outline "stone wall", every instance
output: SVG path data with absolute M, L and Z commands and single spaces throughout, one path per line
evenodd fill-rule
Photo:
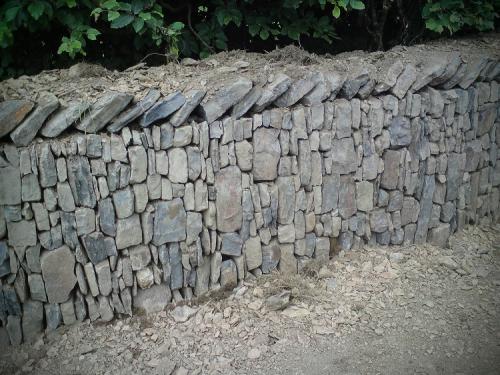
M 154 89 L 138 102 L 130 94 L 110 92 L 94 103 L 63 103 L 48 93 L 36 103 L 20 100 L 0 102 L 0 136 L 5 137 L 0 156 L 0 343 L 33 341 L 44 330 L 86 319 L 108 321 L 115 316 L 130 315 L 136 310 L 157 311 L 172 303 L 216 289 L 236 287 L 240 280 L 279 270 L 285 273 L 299 273 L 312 258 L 327 261 L 332 252 L 367 244 L 394 245 L 429 242 L 444 247 L 450 234 L 468 223 L 488 224 L 500 219 L 499 93 L 500 62 L 488 58 L 465 62 L 455 53 L 446 62 L 419 67 L 395 61 L 377 81 L 366 73 L 346 78 L 334 72 L 315 72 L 296 80 L 279 73 L 261 88 L 245 77 L 228 83 L 211 95 L 200 90 L 164 95 Z

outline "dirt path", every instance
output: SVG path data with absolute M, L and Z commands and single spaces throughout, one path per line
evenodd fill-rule
M 0 353 L 0 363 L 5 373 L 68 374 L 138 374 L 142 373 L 177 374 L 500 374 L 500 225 L 486 230 L 471 228 L 451 238 L 451 249 L 441 249 L 430 246 L 371 248 L 341 254 L 326 267 L 309 269 L 309 277 L 284 278 L 276 275 L 249 282 L 229 298 L 209 301 L 197 307 L 198 311 L 185 323 L 176 323 L 169 311 L 150 316 L 119 320 L 107 325 L 93 325 L 86 323 L 53 332 L 32 346 L 10 347 Z M 291 289 L 291 301 L 283 311 L 269 311 L 268 295 Z M 185 319 L 191 314 L 178 314 L 177 319 Z

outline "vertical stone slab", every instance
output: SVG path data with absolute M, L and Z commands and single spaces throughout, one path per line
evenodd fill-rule
M 242 225 L 242 213 L 243 215 L 242 200 L 241 173 L 237 167 L 233 166 L 229 166 L 219 171 L 215 176 L 217 229 L 222 232 L 234 232 L 239 230 Z
M 414 240 L 415 243 L 420 244 L 425 243 L 427 238 L 427 233 L 429 226 L 433 204 L 432 200 L 435 188 L 435 179 L 434 175 L 426 176 L 425 177 L 422 195 L 420 201 L 420 211 L 417 223 L 417 227 Z
M 80 156 L 71 156 L 67 158 L 68 177 L 70 185 L 76 205 L 92 208 L 96 206 L 96 197 L 89 163 L 87 158 Z
M 254 148 L 253 153 L 253 175 L 255 181 L 273 181 L 277 176 L 277 168 L 281 152 L 281 149 L 279 141 L 279 129 L 259 128 L 253 133 L 253 144 Z

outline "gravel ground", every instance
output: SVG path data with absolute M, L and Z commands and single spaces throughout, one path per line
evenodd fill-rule
M 420 246 L 366 248 L 339 254 L 327 265 L 311 267 L 306 276 L 284 277 L 276 274 L 248 282 L 226 298 L 213 297 L 199 304 L 147 316 L 116 320 L 108 324 L 91 324 L 87 322 L 50 333 L 33 345 L 3 348 L 0 354 L 1 373 L 71 374 L 341 374 L 500 374 L 500 225 L 484 229 L 470 227 L 450 239 L 451 248 L 443 249 L 427 245 Z M 272 311 L 269 296 L 289 290 L 292 297 L 278 299 L 284 306 L 284 310 Z M 189 319 L 184 324 L 173 320 Z

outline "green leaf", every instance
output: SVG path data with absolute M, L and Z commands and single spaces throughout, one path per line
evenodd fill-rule
M 175 22 L 170 25 L 170 28 L 175 31 L 181 31 L 184 27 L 184 23 L 180 22 Z
M 133 23 L 132 25 L 134 29 L 135 32 L 138 33 L 143 29 L 144 25 L 144 20 L 141 18 L 136 18 Z
M 115 0 L 106 0 L 108 1 L 104 1 L 101 5 L 101 7 L 106 9 L 110 10 L 114 9 L 119 8 L 119 5 L 117 1 Z
M 152 19 L 151 13 L 147 12 L 140 12 L 139 15 L 140 18 L 145 21 L 151 20 L 151 17 Z
M 117 29 L 122 28 L 128 25 L 133 22 L 134 18 L 135 17 L 129 14 L 122 14 L 117 18 L 112 21 L 110 26 L 112 27 L 110 28 Z
M 93 28 L 88 28 L 86 32 L 87 38 L 90 40 L 96 40 L 97 36 L 101 34 L 97 29 Z
M 266 30 L 261 30 L 259 34 L 260 38 L 263 40 L 267 40 L 269 37 L 269 32 Z
M 340 9 L 336 4 L 332 12 L 333 17 L 338 18 L 339 18 L 340 14 Z
M 357 10 L 361 10 L 365 9 L 365 6 L 363 2 L 359 0 L 352 0 L 350 1 L 350 5 L 353 9 Z
M 43 3 L 39 1 L 35 1 L 28 6 L 28 10 L 31 16 L 36 20 L 38 20 L 42 15 L 44 11 L 44 5 Z
M 110 21 L 110 22 L 115 20 L 116 19 L 120 17 L 120 13 L 116 11 L 109 11 L 108 14 L 108 21 Z
M 260 29 L 260 25 L 256 23 L 249 25 L 249 32 L 252 37 L 257 35 Z

